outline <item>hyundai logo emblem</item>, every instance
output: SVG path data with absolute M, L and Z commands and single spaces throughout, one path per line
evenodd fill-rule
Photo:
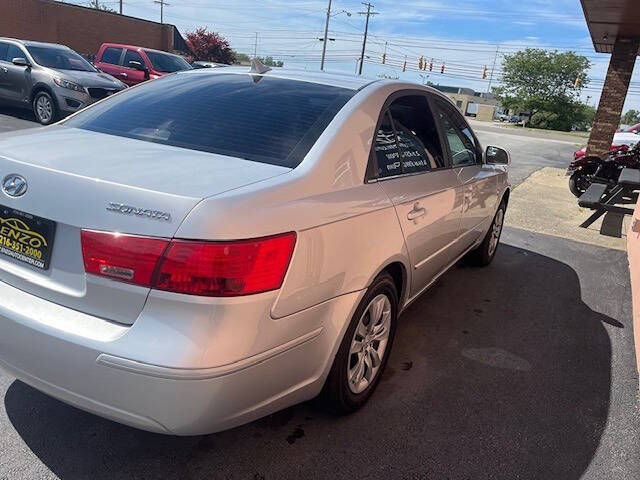
M 25 194 L 28 186 L 26 180 L 22 176 L 15 174 L 12 174 L 5 176 L 2 182 L 2 188 L 5 193 L 9 196 L 14 197 L 19 197 Z

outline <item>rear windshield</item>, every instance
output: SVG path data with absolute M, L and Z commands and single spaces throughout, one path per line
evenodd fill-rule
M 27 46 L 27 49 L 37 64 L 45 67 L 62 70 L 83 71 L 92 72 L 96 71 L 93 66 L 78 54 L 70 50 L 61 48 L 51 47 Z
M 193 67 L 188 62 L 181 57 L 174 55 L 170 55 L 152 51 L 145 50 L 145 52 L 154 69 L 159 72 L 168 73 L 173 73 L 178 71 L 189 70 Z
M 157 79 L 125 91 L 70 118 L 64 123 L 69 126 L 114 135 L 236 157 L 293 168 L 298 165 L 336 114 L 356 92 L 351 90 L 330 86 L 284 79 L 236 74 L 176 74 Z

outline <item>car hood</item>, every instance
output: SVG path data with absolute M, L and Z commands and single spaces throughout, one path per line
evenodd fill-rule
M 76 83 L 84 87 L 95 88 L 122 88 L 122 83 L 110 75 L 102 72 L 89 72 L 65 70 L 55 70 L 62 78 Z

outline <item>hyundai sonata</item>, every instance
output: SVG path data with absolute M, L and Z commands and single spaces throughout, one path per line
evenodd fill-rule
M 99 415 L 146 430 L 180 435 L 208 433 L 230 428 L 319 395 L 337 412 L 354 412 L 368 400 L 380 380 L 389 357 L 400 313 L 463 256 L 477 265 L 488 265 L 496 254 L 509 195 L 507 175 L 508 152 L 494 146 L 485 151 L 457 107 L 434 89 L 407 83 L 284 70 L 259 73 L 233 68 L 184 71 L 116 94 L 50 127 L 0 136 L 0 320 L 0 363 L 9 373 L 53 397 Z

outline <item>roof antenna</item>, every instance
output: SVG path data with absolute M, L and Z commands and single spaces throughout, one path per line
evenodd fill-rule
M 250 73 L 253 74 L 263 74 L 271 70 L 271 68 L 261 63 L 259 59 L 257 57 L 252 59 Z

